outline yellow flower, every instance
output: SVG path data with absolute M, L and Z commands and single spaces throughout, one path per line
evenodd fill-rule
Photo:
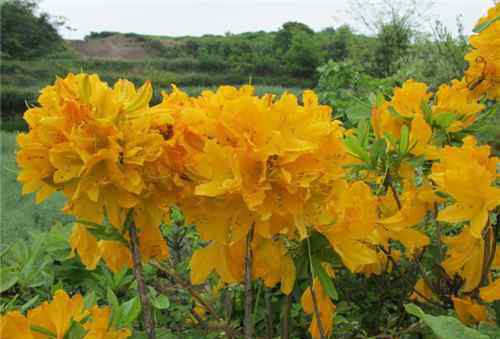
M 452 205 L 447 207 L 439 212 L 438 220 L 453 223 L 470 221 L 470 231 L 475 238 L 479 238 L 488 220 L 488 213 L 500 204 L 500 189 L 493 186 L 496 179 L 496 168 L 497 158 L 489 156 L 490 150 L 488 146 L 478 147 L 474 138 L 470 136 L 464 139 L 463 147 L 451 147 L 447 146 L 440 152 L 440 162 L 433 165 L 432 173 L 429 177 L 437 184 L 439 190 L 450 195 L 456 202 Z
M 335 250 L 340 256 L 344 264 L 353 272 L 358 272 L 362 270 L 364 266 L 374 264 L 379 261 L 379 256 L 370 243 L 370 235 L 375 231 L 375 227 L 378 220 L 377 213 L 377 200 L 373 195 L 369 186 L 362 181 L 357 181 L 349 185 L 344 186 L 338 198 L 331 201 L 330 210 L 332 214 L 334 222 L 330 225 L 321 225 L 317 226 L 318 231 L 325 235 Z
M 480 296 L 483 301 L 488 302 L 492 302 L 498 300 L 500 300 L 500 279 L 496 279 L 495 281 L 491 283 L 487 286 L 480 289 Z
M 317 310 L 319 314 L 319 319 L 325 336 L 329 337 L 333 328 L 333 319 L 336 308 L 324 290 L 318 278 L 314 278 L 312 286 L 307 288 L 302 295 L 301 300 L 301 304 L 305 313 L 312 314 L 312 319 L 309 328 L 310 335 L 314 338 L 321 338 L 317 315 L 315 311 L 311 289 L 313 289 L 317 306 Z
M 410 79 L 404 82 L 402 87 L 396 87 L 390 104 L 398 114 L 405 118 L 412 118 L 416 115 L 423 115 L 422 106 L 423 104 L 428 102 L 432 94 L 428 92 L 428 88 L 426 84 L 414 81 Z
M 469 90 L 466 83 L 463 81 L 453 80 L 451 85 L 445 84 L 441 85 L 436 93 L 436 102 L 432 108 L 432 113 L 434 117 L 444 114 L 453 113 L 456 117 L 449 127 L 445 128 L 449 132 L 457 132 L 471 125 L 475 120 L 478 113 L 485 109 L 485 105 L 479 103 L 477 98 L 475 98 Z
M 423 278 L 419 278 L 416 283 L 414 289 L 415 290 L 410 297 L 412 300 L 416 300 L 420 302 L 424 303 L 431 299 L 433 295 L 432 289 L 429 287 Z
M 371 115 L 371 121 L 372 127 L 374 131 L 375 136 L 379 138 L 383 138 L 386 133 L 392 136 L 396 139 L 400 138 L 401 127 L 404 125 L 404 121 L 395 116 L 389 111 L 390 103 L 384 100 L 384 101 L 380 106 L 376 106 L 372 108 Z
M 31 330 L 29 320 L 18 311 L 11 311 L 4 315 L 0 315 L 0 334 L 3 339 L 16 339 L 20 338 L 27 339 L 33 339 L 35 338 Z
M 255 277 L 261 277 L 266 287 L 273 287 L 279 282 L 281 282 L 281 291 L 286 294 L 290 294 L 292 292 L 295 281 L 295 266 L 291 257 L 287 255 L 286 249 L 282 241 L 279 240 L 275 241 L 269 239 L 257 238 L 253 249 L 254 255 L 253 270 Z
M 464 324 L 469 325 L 481 322 L 488 321 L 488 315 L 486 306 L 476 303 L 468 297 L 460 298 L 456 297 L 452 297 L 453 304 L 458 317 Z
M 481 32 L 470 37 L 469 41 L 473 48 L 465 57 L 469 64 L 469 68 L 465 71 L 465 80 L 469 88 L 478 96 L 486 95 L 487 98 L 494 99 L 500 97 L 500 59 L 498 56 L 498 51 L 500 48 L 500 42 L 498 38 L 500 34 L 500 22 L 498 18 L 500 15 L 500 4 L 497 3 L 495 6 L 490 8 L 486 17 L 480 18 L 478 25 L 483 24 L 487 21 L 492 21 L 494 22 Z
M 462 287 L 465 292 L 471 291 L 479 285 L 481 279 L 484 255 L 484 239 L 475 238 L 466 227 L 459 235 L 448 237 L 444 237 L 443 242 L 447 245 L 448 249 L 446 253 L 446 259 L 442 262 L 442 266 L 450 277 L 452 277 L 456 274 L 460 275 L 465 281 L 464 287 Z
M 55 80 L 55 84 L 43 89 L 38 100 L 39 106 L 25 111 L 25 118 L 30 127 L 29 132 L 18 137 L 19 148 L 17 160 L 20 171 L 18 179 L 23 185 L 23 193 L 37 192 L 37 202 L 41 201 L 57 190 L 62 191 L 68 200 L 63 210 L 77 219 L 101 224 L 106 220 L 121 233 L 127 233 L 123 228 L 125 219 L 130 209 L 138 209 L 133 216 L 144 244 L 143 248 L 144 258 L 163 258 L 168 254 L 166 245 L 158 229 L 167 205 L 182 186 L 170 167 L 170 136 L 160 129 L 160 124 L 171 125 L 175 121 L 162 106 L 149 107 L 153 89 L 148 81 L 138 89 L 129 81 L 120 80 L 111 88 L 97 76 L 82 73 Z M 126 258 L 111 258 L 125 253 L 125 246 L 114 252 L 110 249 L 118 249 L 108 244 L 100 246 L 102 241 L 95 238 L 83 224 L 76 224 L 70 240 L 73 252 L 79 254 L 83 263 L 90 269 L 95 268 L 101 257 L 115 269 L 131 262 Z
M 240 281 L 243 277 L 244 241 L 241 241 L 231 246 L 229 246 L 215 242 L 210 243 L 209 245 L 201 249 L 196 250 L 192 255 L 190 264 L 191 268 L 190 279 L 193 284 L 200 284 L 205 282 L 211 272 L 215 270 L 224 282 L 229 283 Z M 237 254 L 234 252 L 239 252 L 238 255 L 233 256 L 230 254 Z
M 129 329 L 118 329 L 110 328 L 110 324 L 111 310 L 109 307 L 102 307 L 94 306 L 89 309 L 90 316 L 90 320 L 86 322 L 83 326 L 87 332 L 83 339 L 125 339 L 133 335 Z
M 45 329 L 55 334 L 57 339 L 63 339 L 69 328 L 73 320 L 78 322 L 83 319 L 86 315 L 84 308 L 83 297 L 78 293 L 71 298 L 62 289 L 55 292 L 53 299 L 50 303 L 46 301 L 36 308 L 29 310 L 27 317 L 32 327 L 34 325 Z
M 83 299 L 79 293 L 71 298 L 62 290 L 59 290 L 55 292 L 52 302 L 46 301 L 40 305 L 28 311 L 28 315 L 24 316 L 18 311 L 9 312 L 5 315 L 0 317 L 0 337 L 8 339 L 20 338 L 27 339 L 44 339 L 48 337 L 46 334 L 42 334 L 42 330 L 52 333 L 55 338 L 61 339 L 65 338 L 70 331 L 73 322 L 80 323 L 86 331 L 83 339 L 125 339 L 131 336 L 131 331 L 125 328 L 121 329 L 115 329 L 111 327 L 110 320 L 111 311 L 109 307 L 99 307 L 95 305 L 89 309 L 85 309 Z M 38 327 L 40 331 L 33 328 Z

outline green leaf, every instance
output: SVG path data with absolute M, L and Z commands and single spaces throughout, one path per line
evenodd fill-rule
M 353 155 L 366 162 L 369 162 L 369 155 L 367 151 L 361 146 L 360 142 L 356 137 L 352 136 L 349 136 L 344 139 L 344 143 L 348 149 Z
M 52 332 L 42 327 L 34 325 L 31 325 L 30 327 L 32 331 L 46 335 L 50 338 L 56 338 L 56 335 Z
M 84 305 L 87 310 L 97 303 L 97 298 L 94 290 L 92 290 L 85 295 L 84 300 Z
M 370 128 L 368 122 L 367 124 L 367 120 L 360 120 L 358 124 L 356 131 L 357 136 L 361 146 L 365 147 L 368 143 L 369 129 Z
M 500 326 L 500 301 L 494 301 L 492 304 L 494 312 L 495 312 L 496 320 L 497 325 Z
M 481 332 L 481 333 L 486 335 L 490 338 L 495 339 L 500 339 L 500 328 L 487 323 L 482 322 L 479 324 L 478 331 Z
M 389 114 L 390 112 L 392 116 L 399 119 L 404 119 L 402 115 L 393 108 L 395 107 L 389 106 L 388 108 Z
M 437 114 L 433 117 L 435 124 L 442 128 L 446 128 L 450 126 L 451 123 L 455 120 L 456 120 L 456 115 L 451 112 L 443 112 Z
M 136 320 L 139 315 L 141 311 L 141 305 L 138 295 L 130 300 L 124 303 L 120 307 L 121 319 L 120 323 L 118 327 L 125 327 L 129 326 Z
M 407 153 L 409 144 L 409 130 L 407 126 L 405 125 L 404 124 L 401 128 L 401 134 L 399 146 L 399 153 L 403 155 Z
M 107 299 L 108 303 L 110 306 L 112 311 L 112 315 L 110 323 L 112 324 L 116 324 L 120 323 L 121 315 L 121 311 L 119 302 L 116 296 L 112 290 L 108 287 L 107 292 Z
M 152 299 L 152 305 L 157 309 L 164 310 L 162 309 L 167 309 L 170 307 L 170 303 L 169 298 L 165 295 L 162 294 Z
M 25 312 L 29 309 L 37 302 L 40 297 L 39 295 L 36 295 L 28 301 L 22 306 L 20 310 L 22 314 L 23 313 Z
M 327 274 L 325 270 L 321 264 L 319 260 L 313 260 L 313 263 L 315 272 L 314 272 L 319 279 L 323 288 L 328 295 L 331 299 L 336 300 L 338 299 L 338 294 L 331 277 Z
M 84 337 L 87 332 L 83 326 L 79 323 L 73 320 L 70 327 L 69 331 L 67 333 L 64 338 L 67 339 L 80 339 L 84 338 Z
M 424 312 L 421 308 L 414 304 L 406 304 L 404 307 L 407 312 L 417 317 L 421 320 L 441 339 L 490 339 L 487 335 L 483 334 L 477 330 L 468 327 L 461 323 L 457 318 L 449 316 L 435 316 L 424 313 Z
M 484 21 L 484 22 L 474 27 L 473 32 L 475 33 L 479 33 L 483 31 L 489 27 L 495 22 L 500 20 L 500 16 L 499 16 L 492 19 Z
M 2 268 L 1 270 L 0 268 L 0 276 L 2 277 L 0 280 L 0 293 L 2 293 L 8 290 L 12 287 L 18 282 L 19 278 L 19 276 L 14 272 Z
M 118 230 L 111 225 L 103 225 L 87 221 L 81 220 L 77 220 L 74 222 L 82 224 L 87 226 L 87 230 L 95 237 L 99 240 L 112 240 L 121 242 L 126 245 L 128 245 L 127 241 Z

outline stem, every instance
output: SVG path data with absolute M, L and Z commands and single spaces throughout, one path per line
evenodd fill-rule
M 255 300 L 255 304 L 253 310 L 252 321 L 256 321 L 255 320 L 257 314 L 259 303 L 260 297 L 262 290 L 262 284 L 258 283 L 257 290 L 257 292 Z
M 224 324 L 225 323 L 223 317 L 220 316 L 211 305 L 204 300 L 195 290 L 191 284 L 183 279 L 178 273 L 173 270 L 166 268 L 162 266 L 158 263 L 154 261 L 150 263 L 161 271 L 165 273 L 173 279 L 175 283 L 185 289 L 206 311 L 212 315 L 215 319 Z M 236 338 L 233 332 L 234 332 L 227 324 L 222 327 L 228 338 Z M 155 286 L 161 292 L 165 289 L 159 284 Z
M 265 309 L 266 329 L 266 335 L 267 339 L 272 339 L 273 337 L 273 320 L 272 313 L 271 296 L 270 292 L 264 289 Z
M 494 234 L 492 227 L 488 225 L 485 231 L 484 239 L 483 260 L 482 274 L 479 286 L 483 286 L 487 284 L 488 273 L 490 269 L 495 254 L 496 248 L 496 242 L 493 238 Z M 493 239 L 493 244 L 491 243 Z
M 402 209 L 402 205 L 396 190 L 393 184 L 392 178 L 390 174 L 388 174 L 387 179 L 387 183 L 390 189 L 397 204 L 398 208 L 398 210 L 400 210 Z
M 143 270 L 141 259 L 137 229 L 132 219 L 129 216 L 128 229 L 129 229 L 130 243 L 133 265 L 133 273 L 137 283 L 139 296 L 142 307 L 143 320 L 146 332 L 149 339 L 156 339 L 155 328 L 155 324 L 151 308 L 151 306 L 144 279 Z
M 281 338 L 284 339 L 289 339 L 290 325 L 290 315 L 292 303 L 292 293 L 289 293 L 291 294 L 285 296 L 284 308 L 283 312 L 282 321 L 282 333 Z
M 231 318 L 232 314 L 233 302 L 232 293 L 230 289 L 228 288 L 226 288 L 224 292 L 224 315 L 226 319 L 226 322 L 229 326 Z
M 246 239 L 245 269 L 244 281 L 245 289 L 244 321 L 244 331 L 246 339 L 252 339 L 254 335 L 254 330 L 252 318 L 253 295 L 252 284 L 252 263 L 253 255 L 251 245 L 253 238 L 254 226 L 253 222 L 248 232 Z
M 434 218 L 436 221 L 436 235 L 439 247 L 439 251 L 440 261 L 442 261 L 444 257 L 443 249 L 442 236 L 442 232 L 440 223 L 437 221 L 438 211 L 438 205 L 435 201 L 434 206 Z
M 308 252 L 310 267 L 311 279 L 311 283 L 310 287 L 314 313 L 316 318 L 317 324 L 319 331 L 320 335 L 320 339 L 326 339 L 323 326 L 321 321 L 320 314 L 317 303 L 316 295 L 314 289 L 313 290 L 314 278 L 314 270 L 312 262 L 312 258 L 311 249 L 309 238 L 307 238 Z

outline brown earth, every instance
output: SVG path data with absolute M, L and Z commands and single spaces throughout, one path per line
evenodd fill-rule
M 69 46 L 82 56 L 86 57 L 121 60 L 140 60 L 152 55 L 151 52 L 145 47 L 144 42 L 133 37 L 126 37 L 122 35 L 113 35 L 108 37 L 95 39 L 83 40 L 67 40 Z

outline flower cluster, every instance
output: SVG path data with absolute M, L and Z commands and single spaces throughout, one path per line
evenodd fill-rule
M 40 305 L 28 311 L 26 317 L 18 311 L 12 311 L 0 317 L 0 332 L 3 339 L 15 339 L 19 338 L 28 339 L 32 339 L 55 338 L 60 339 L 67 338 L 68 333 L 75 327 L 74 323 L 79 324 L 85 333 L 83 339 L 124 339 L 131 336 L 131 331 L 128 329 L 117 329 L 110 326 L 111 311 L 109 307 L 100 307 L 96 305 L 89 308 L 85 308 L 83 299 L 81 295 L 77 294 L 70 298 L 64 290 L 59 290 L 55 292 L 52 302 L 46 301 Z
M 286 94 L 277 99 L 270 95 L 259 97 L 253 95 L 253 88 L 245 85 L 239 89 L 223 85 L 216 92 L 206 91 L 199 98 L 189 98 L 175 87 L 171 95 L 166 95 L 160 107 L 167 109 L 174 118 L 174 139 L 189 155 L 189 161 L 184 161 L 185 175 L 193 184 L 193 195 L 178 202 L 187 216 L 197 227 L 203 239 L 211 242 L 208 246 L 195 252 L 192 259 L 192 282 L 199 283 L 204 281 L 210 272 L 215 270 L 225 282 L 241 281 L 243 277 L 243 265 L 246 236 L 251 230 L 253 236 L 252 249 L 255 257 L 253 274 L 263 279 L 267 286 L 272 286 L 281 281 L 282 291 L 290 294 L 295 275 L 294 263 L 288 255 L 282 239 L 306 238 L 309 208 L 328 192 L 343 173 L 342 165 L 347 159 L 341 139 L 344 131 L 339 121 L 331 120 L 331 108 L 319 104 L 316 95 L 311 91 L 304 92 L 302 106 L 294 95 Z
M 23 193 L 37 192 L 36 199 L 38 203 L 56 191 L 60 191 L 68 198 L 64 210 L 78 219 L 96 224 L 102 224 L 105 216 L 110 224 L 126 239 L 125 218 L 133 209 L 133 220 L 140 230 L 139 235 L 142 255 L 146 258 L 164 258 L 167 254 L 167 248 L 159 229 L 168 197 L 174 191 L 171 187 L 174 183 L 165 179 L 170 163 L 165 148 L 169 138 L 153 125 L 171 123 L 172 119 L 166 111 L 148 105 L 152 95 L 151 85 L 147 83 L 137 90 L 133 84 L 125 80 L 119 80 L 112 89 L 95 75 L 80 74 L 74 75 L 70 74 L 64 79 L 57 79 L 54 85 L 43 89 L 38 100 L 40 106 L 28 109 L 24 116 L 30 128 L 28 133 L 19 134 L 17 139 L 20 149 L 17 154 L 17 162 L 20 169 L 18 179 L 23 185 Z M 112 270 L 117 271 L 131 262 L 126 240 L 120 242 L 120 238 L 104 240 L 97 239 L 88 225 L 76 222 L 71 238 L 71 246 L 79 255 L 83 263 L 91 270 L 102 257 Z

